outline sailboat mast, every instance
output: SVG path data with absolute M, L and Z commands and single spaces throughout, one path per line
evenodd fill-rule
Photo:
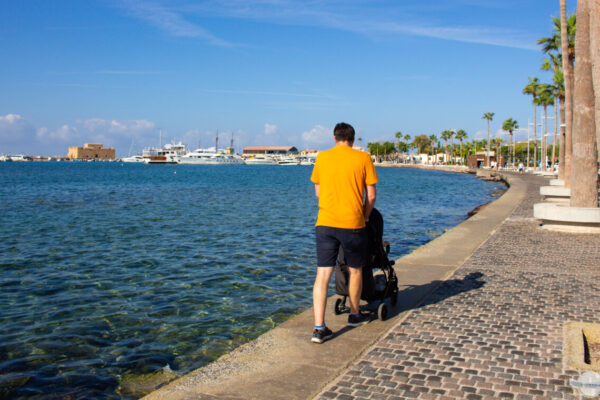
M 216 134 L 216 139 L 215 152 L 218 153 L 218 128 Z

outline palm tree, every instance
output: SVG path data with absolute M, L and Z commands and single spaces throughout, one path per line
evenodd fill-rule
M 523 94 L 527 94 L 531 95 L 533 99 L 534 109 L 534 143 L 537 143 L 537 119 L 536 115 L 537 103 L 537 98 L 540 85 L 538 78 L 533 78 L 529 77 L 529 84 L 525 86 L 522 92 Z M 534 148 L 534 171 L 537 167 L 537 144 Z
M 435 145 L 437 142 L 437 138 L 435 134 L 433 134 L 429 136 L 429 138 L 431 145 L 432 163 L 433 164 L 434 149 Z
M 359 143 L 359 146 L 363 147 L 361 145 L 363 139 L 360 137 L 357 139 Z
M 562 68 L 556 70 L 553 80 L 554 82 L 555 95 L 558 99 L 559 107 L 560 125 L 559 146 L 559 179 L 564 180 L 565 170 L 566 166 L 565 159 L 565 138 L 566 134 L 565 123 L 565 93 L 564 76 Z
M 538 96 L 538 104 L 543 106 L 544 112 L 544 133 L 542 143 L 543 154 L 541 156 L 541 160 L 543 163 L 543 169 L 546 170 L 547 168 L 547 150 L 546 152 L 547 144 L 546 134 L 547 132 L 547 106 L 554 105 L 554 100 L 553 89 L 551 85 L 546 84 L 542 84 L 539 91 Z
M 450 158 L 450 162 L 453 163 L 455 150 L 454 149 L 453 138 L 454 140 L 455 135 L 455 131 L 451 129 L 452 130 L 449 130 L 451 144 L 450 147 L 451 151 Z
M 409 148 L 408 144 L 410 139 L 411 139 L 411 136 L 408 134 L 404 134 L 403 138 L 407 146 L 407 153 L 409 152 Z
M 558 74 L 561 69 L 562 57 L 561 53 L 555 54 L 549 51 L 558 51 L 558 46 L 560 46 L 560 39 L 557 33 L 553 35 L 558 38 L 558 45 L 547 51 L 545 46 L 544 49 L 550 57 L 545 59 L 541 69 L 547 71 L 552 69 L 553 73 L 553 86 L 552 86 L 554 98 L 554 126 L 555 128 L 552 151 L 552 168 L 554 171 L 555 159 L 555 149 L 557 140 L 559 123 L 558 118 L 558 105 L 559 101 L 558 96 L 558 84 L 556 80 Z M 538 39 L 538 45 L 540 42 Z M 564 167 L 563 163 L 562 167 Z
M 570 187 L 570 177 L 572 153 L 573 111 L 573 83 L 574 79 L 573 75 L 575 52 L 576 17 L 572 15 L 567 18 L 566 5 L 566 0 L 559 0 L 560 4 L 560 29 L 562 60 L 563 72 L 564 70 L 566 118 L 565 123 L 566 127 L 565 144 L 564 181 L 566 187 Z
M 504 131 L 508 131 L 509 133 L 509 153 L 512 146 L 513 132 L 514 131 L 520 128 L 517 121 L 512 119 L 513 118 L 508 118 L 508 119 L 504 121 L 502 128 Z M 511 159 L 511 165 L 514 166 L 514 154 L 512 154 Z
M 600 151 L 600 2 L 596 1 L 595 6 L 597 11 L 591 13 L 591 27 L 590 36 L 592 65 L 593 71 L 592 69 L 595 98 L 595 122 L 596 130 L 597 150 Z
M 502 143 L 504 142 L 503 139 L 499 138 L 494 138 L 493 141 L 496 147 L 496 169 L 497 171 L 500 165 L 500 151 Z
M 450 138 L 451 138 L 452 134 L 453 133 L 449 130 L 443 130 L 445 131 L 441 132 L 441 138 L 444 140 L 445 144 L 445 155 L 446 153 L 445 161 L 447 164 L 448 160 L 448 145 L 447 143 Z
M 459 129 L 455 134 L 456 140 L 457 138 L 460 142 L 460 156 L 461 164 L 463 164 L 463 140 L 467 138 L 467 133 L 463 129 Z
M 590 44 L 590 33 L 592 29 L 590 25 L 590 12 L 597 12 L 592 9 L 592 4 L 590 0 L 579 0 L 577 4 L 577 19 L 578 23 L 575 49 L 577 56 L 574 74 L 576 78 L 573 95 L 575 103 L 573 107 L 573 148 L 578 150 L 573 152 L 572 159 L 572 169 L 571 192 L 570 207 L 598 208 L 598 172 L 596 148 L 594 109 L 594 92 L 592 76 L 592 64 Z
M 488 144 L 487 165 L 489 168 L 490 164 L 490 149 L 489 147 L 490 139 L 489 124 L 491 120 L 493 120 L 494 113 L 492 112 L 486 112 L 482 117 L 482 119 L 486 119 L 487 121 Z
M 395 138 L 397 139 L 397 143 L 398 155 L 399 156 L 400 151 L 401 153 L 400 141 L 402 137 L 402 133 L 399 131 L 398 130 L 395 134 Z
M 430 144 L 430 140 L 428 136 L 426 135 L 418 135 L 414 137 L 413 143 L 417 149 L 418 154 L 422 154 L 429 145 Z

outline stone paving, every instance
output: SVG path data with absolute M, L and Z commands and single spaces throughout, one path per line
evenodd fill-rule
M 320 399 L 401 399 L 408 398 L 431 399 L 579 399 L 580 395 L 570 386 L 569 379 L 578 379 L 580 371 L 569 369 L 563 359 L 563 328 L 568 321 L 600 322 L 600 235 L 556 233 L 539 229 L 539 222 L 532 217 L 533 203 L 540 202 L 539 187 L 547 182 L 543 177 L 522 175 L 528 185 L 526 197 L 482 246 L 445 282 L 434 291 L 403 321 L 391 329 L 315 398 Z

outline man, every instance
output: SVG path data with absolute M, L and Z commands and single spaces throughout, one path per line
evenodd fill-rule
M 367 257 L 366 250 L 368 242 L 365 224 L 373 208 L 376 198 L 376 185 L 378 181 L 374 166 L 368 153 L 352 149 L 355 133 L 353 127 L 345 123 L 338 123 L 334 129 L 335 148 L 319 153 L 310 179 L 315 185 L 315 193 L 319 200 L 319 211 L 316 226 L 317 272 L 313 289 L 313 298 L 315 325 L 311 342 L 322 343 L 333 336 L 332 331 L 326 327 L 324 317 L 327 300 L 328 286 L 338 255 L 338 249 L 342 247 L 349 269 L 349 294 L 351 313 L 348 318 L 348 326 L 357 326 L 370 322 L 369 316 L 360 313 L 359 306 L 362 289 L 362 267 L 366 265 Z

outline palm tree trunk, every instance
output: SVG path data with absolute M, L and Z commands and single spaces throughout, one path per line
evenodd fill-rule
M 542 149 L 543 153 L 541 156 L 541 160 L 543 163 L 543 168 L 542 168 L 545 172 L 547 169 L 547 116 L 547 105 L 545 104 L 543 105 L 544 113 L 544 127 L 542 145 Z
M 511 131 L 509 131 L 509 153 L 511 162 L 511 166 L 514 167 L 514 163 L 513 144 L 513 132 Z
M 577 62 L 575 66 L 573 147 L 572 170 L 571 195 L 570 206 L 575 207 L 598 207 L 598 177 L 594 109 L 594 92 L 593 88 L 590 41 L 590 12 L 591 0 L 579 0 L 577 6 L 577 25 L 576 48 Z
M 590 32 L 592 69 L 595 98 L 595 121 L 596 133 L 597 149 L 600 153 L 600 0 L 594 0 L 591 5 L 591 28 Z
M 534 159 L 534 163 L 533 168 L 534 166 L 534 172 L 537 168 L 537 126 L 536 111 L 537 107 L 535 103 L 535 97 L 534 99 Z
M 556 160 L 556 146 L 558 135 L 558 122 L 559 124 L 557 112 L 558 110 L 558 97 L 555 96 L 554 103 L 554 122 L 555 120 L 554 127 L 554 135 L 552 147 L 552 169 L 554 172 Z
M 489 123 L 489 118 L 487 121 L 487 135 L 488 139 L 487 146 L 487 162 L 489 168 L 490 166 L 490 142 Z
M 566 117 L 565 123 L 566 125 L 565 148 L 564 181 L 566 187 L 570 187 L 571 175 L 572 145 L 573 119 L 573 65 L 569 55 L 568 28 L 566 5 L 566 0 L 560 0 L 561 34 L 561 45 L 563 65 L 565 89 Z
M 560 128 L 559 151 L 559 174 L 558 179 L 563 180 L 565 179 L 565 153 L 566 155 L 565 146 L 565 132 L 566 130 L 564 125 L 565 123 L 565 99 L 561 97 L 559 98 L 560 106 Z

